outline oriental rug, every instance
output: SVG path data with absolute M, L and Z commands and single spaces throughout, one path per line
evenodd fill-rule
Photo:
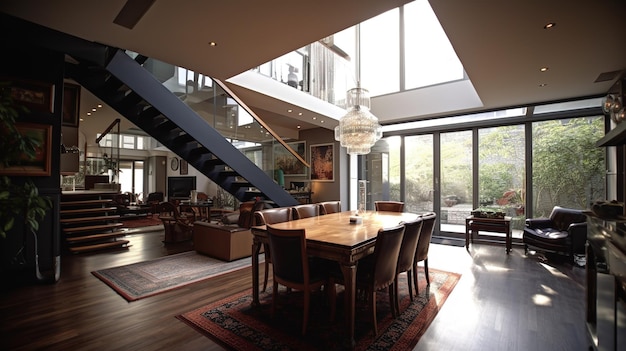
M 294 291 L 288 293 L 281 289 L 274 317 L 271 316 L 271 289 L 260 295 L 260 306 L 251 307 L 252 298 L 250 290 L 235 295 L 180 315 L 176 317 L 222 346 L 229 350 L 318 350 L 329 351 L 342 349 L 342 341 L 346 339 L 343 311 L 343 292 L 337 295 L 337 315 L 333 321 L 329 321 L 330 310 L 326 295 L 322 292 L 315 293 L 311 300 L 310 314 L 306 336 L 301 335 L 302 319 L 302 294 Z M 356 309 L 355 330 L 356 350 L 409 350 L 413 349 L 439 311 L 460 278 L 459 274 L 430 269 L 431 286 L 427 288 L 423 272 L 420 272 L 419 295 L 412 302 L 407 293 L 406 274 L 402 274 L 399 285 L 400 315 L 395 319 L 391 316 L 388 293 L 384 291 L 377 292 L 377 309 L 378 337 L 374 336 L 371 315 L 364 297 L 357 298 Z M 339 284 L 337 290 L 343 289 Z
M 223 261 L 199 254 L 194 251 L 190 251 L 168 256 L 148 261 L 91 272 L 128 301 L 133 301 L 182 287 L 189 284 L 252 266 L 251 265 L 251 257 L 244 258 L 230 262 Z M 263 262 L 264 256 L 260 254 L 259 261 Z

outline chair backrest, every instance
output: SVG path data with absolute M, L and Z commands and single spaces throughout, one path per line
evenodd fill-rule
M 327 202 L 322 202 L 318 204 L 320 208 L 320 215 L 322 215 L 334 213 L 341 212 L 341 202 L 339 201 L 325 201 Z
M 403 212 L 404 208 L 404 204 L 403 202 L 393 201 L 375 201 L 375 207 L 376 211 L 384 211 L 399 212 Z
M 437 217 L 436 213 L 432 212 L 422 216 L 423 223 L 418 242 L 417 248 L 415 254 L 415 261 L 417 262 L 425 260 L 428 256 L 428 252 L 430 243 L 434 229 Z
M 157 202 L 161 202 L 164 200 L 164 196 L 163 192 L 154 192 L 148 194 L 148 199 L 146 200 L 150 203 Z
M 306 252 L 305 229 L 281 230 L 268 225 L 267 228 L 270 250 L 272 257 L 273 270 L 276 277 L 280 279 L 303 284 L 308 281 L 309 277 L 308 257 Z
M 159 216 L 170 216 L 175 218 L 179 218 L 179 213 L 177 209 L 172 203 L 168 202 L 162 202 L 157 205 L 157 213 L 159 213 Z
M 390 285 L 395 280 L 398 258 L 404 234 L 405 228 L 404 223 L 400 225 L 388 228 L 381 228 L 378 232 L 375 245 L 374 254 L 374 262 L 373 283 L 376 290 Z
M 568 230 L 568 227 L 573 223 L 581 223 L 586 222 L 587 218 L 583 213 L 582 210 L 571 209 L 558 206 L 555 206 L 552 211 L 550 215 L 550 219 L 553 223 L 556 229 L 563 231 Z
M 419 239 L 423 225 L 423 219 L 419 216 L 416 220 L 405 222 L 405 230 L 400 251 L 398 258 L 397 271 L 399 273 L 407 271 L 412 267 Z
M 292 216 L 294 220 L 305 218 L 314 217 L 319 216 L 320 212 L 318 204 L 304 204 L 302 205 L 292 206 Z
M 291 207 L 281 207 L 279 208 L 273 208 L 261 210 L 254 213 L 255 219 L 255 225 L 258 226 L 269 224 L 280 223 L 290 221 L 292 216 L 292 211 Z

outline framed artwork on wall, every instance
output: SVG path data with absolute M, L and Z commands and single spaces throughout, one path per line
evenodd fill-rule
M 32 159 L 25 158 L 14 164 L 11 164 L 7 167 L 0 166 L 0 175 L 19 176 L 51 176 L 51 148 L 52 127 L 51 125 L 28 123 L 15 123 L 16 128 L 20 134 L 31 137 L 38 142 L 35 152 L 35 157 Z
M 180 175 L 187 175 L 188 173 L 188 162 L 184 160 L 181 159 L 180 162 Z
M 321 144 L 311 145 L 310 147 L 311 181 L 319 181 L 330 182 L 334 181 L 334 146 L 333 142 L 328 144 Z
M 306 166 L 303 164 L 280 144 L 276 144 L 273 149 L 274 153 L 274 169 L 277 170 L 282 169 L 284 175 L 297 176 L 306 176 Z M 287 143 L 292 149 L 302 157 L 302 159 L 306 160 L 306 141 L 300 141 L 298 142 Z
M 31 112 L 54 113 L 54 84 L 44 82 L 25 80 L 16 79 L 1 77 L 0 81 L 6 81 L 10 82 L 11 88 L 11 97 L 16 104 L 25 106 Z
M 79 121 L 80 93 L 81 86 L 69 83 L 64 83 L 63 102 L 62 120 L 62 124 L 68 126 L 78 127 Z

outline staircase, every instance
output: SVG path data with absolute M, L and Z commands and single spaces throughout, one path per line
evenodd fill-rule
M 122 115 L 161 143 L 240 201 L 247 201 L 259 196 L 272 201 L 278 206 L 292 206 L 298 204 L 297 200 L 276 183 L 218 132 L 175 95 L 162 85 L 158 79 L 142 66 L 149 58 L 140 55 L 133 59 L 121 50 L 107 47 L 104 60 L 92 60 L 82 59 L 79 54 L 72 57 L 79 63 L 67 63 L 66 68 L 67 76 L 71 77 Z M 249 187 L 257 188 L 258 192 L 248 192 Z
M 114 193 L 85 192 L 83 193 L 68 193 L 62 194 L 61 201 L 60 219 L 61 229 L 69 252 L 76 253 L 106 249 L 128 247 L 129 240 L 118 239 L 125 236 L 120 218 L 116 211 L 113 200 Z

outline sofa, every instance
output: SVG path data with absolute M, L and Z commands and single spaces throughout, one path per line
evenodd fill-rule
M 193 241 L 196 252 L 225 261 L 231 261 L 250 256 L 252 250 L 253 236 L 249 228 L 252 226 L 253 214 L 257 209 L 261 209 L 266 205 L 261 201 L 251 201 L 240 204 L 239 211 L 225 214 L 219 222 L 211 222 L 195 221 L 193 228 Z

